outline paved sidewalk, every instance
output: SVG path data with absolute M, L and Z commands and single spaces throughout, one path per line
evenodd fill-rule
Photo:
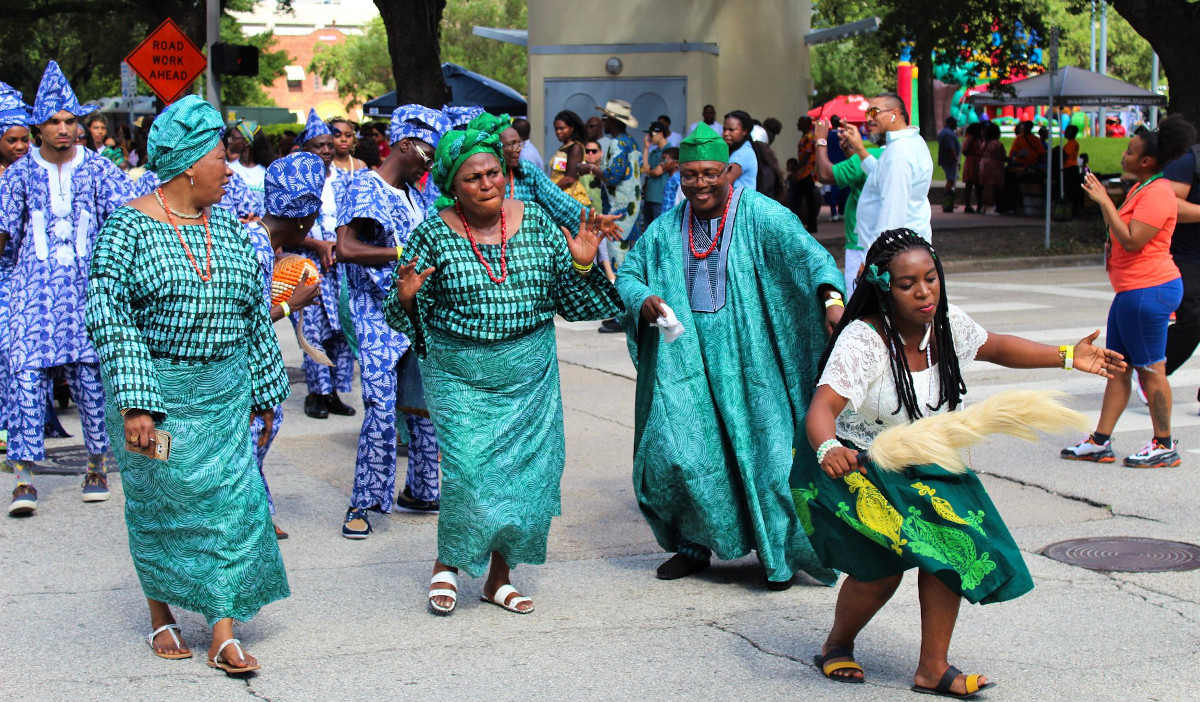
M 294 385 L 286 422 L 268 461 L 268 474 L 288 540 L 281 543 L 293 593 L 237 630 L 264 669 L 246 681 L 231 679 L 203 665 L 209 635 L 196 613 L 176 612 L 197 657 L 182 661 L 160 661 L 146 648 L 147 612 L 128 554 L 119 476 L 113 476 L 113 500 L 93 505 L 79 501 L 79 476 L 41 476 L 38 483 L 42 507 L 33 519 L 0 518 L 0 697 L 13 700 L 329 700 L 393 698 L 407 700 L 925 700 L 908 692 L 919 646 L 919 610 L 912 576 L 862 636 L 857 647 L 869 684 L 841 686 L 822 679 L 811 662 L 832 619 L 835 591 L 806 581 L 781 594 L 765 590 L 761 568 L 752 556 L 673 583 L 654 580 L 654 568 L 665 558 L 635 506 L 631 482 L 633 374 L 621 335 L 596 335 L 593 324 L 559 324 L 568 459 L 563 482 L 563 516 L 554 521 L 547 564 L 514 570 L 515 584 L 537 602 L 533 615 L 517 616 L 478 601 L 481 581 L 463 578 L 458 611 L 446 619 L 429 614 L 424 596 L 436 547 L 436 517 L 397 513 L 372 519 L 377 532 L 364 542 L 345 541 L 338 531 L 348 498 L 358 418 L 313 421 L 302 416 L 303 385 Z M 1031 444 L 1004 440 L 974 451 L 976 466 L 1022 548 L 1038 587 L 1014 603 L 963 607 L 951 652 L 952 662 L 966 672 L 982 672 L 1000 683 L 980 700 L 1189 700 L 1200 685 L 1200 573 L 1106 574 L 1064 565 L 1037 554 L 1050 542 L 1090 535 L 1152 536 L 1200 543 L 1196 510 L 1200 457 L 1188 452 L 1179 470 L 1145 471 L 1068 463 L 1055 458 L 1066 438 Z M 1052 278 L 1064 294 L 1042 310 L 1000 304 L 1047 298 L 1043 292 L 1022 295 L 1001 286 L 1036 283 L 1039 273 L 960 275 L 957 300 L 988 328 L 1056 337 L 1099 319 L 1106 307 L 1101 269 L 1057 270 Z M 1070 388 L 1077 408 L 1096 410 L 1104 382 L 1054 371 L 1010 371 L 979 365 L 968 373 L 969 400 L 1017 383 Z M 1200 447 L 1194 398 L 1200 361 L 1185 366 L 1175 391 L 1177 435 L 1184 448 Z M 1145 409 L 1134 405 L 1117 432 L 1119 449 L 1136 450 Z M 288 365 L 298 365 L 294 339 L 283 339 Z M 64 421 L 73 432 L 79 427 L 72 410 Z

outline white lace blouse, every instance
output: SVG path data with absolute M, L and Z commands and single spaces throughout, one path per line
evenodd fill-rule
M 900 404 L 899 395 L 891 373 L 888 349 L 879 333 L 863 320 L 855 320 L 843 330 L 832 351 L 818 385 L 826 385 L 848 400 L 847 406 L 837 418 L 836 427 L 837 436 L 848 440 L 863 449 L 869 447 L 878 433 L 891 426 L 907 422 L 908 416 L 903 409 L 893 414 Z M 961 370 L 965 370 L 987 339 L 987 332 L 954 304 L 948 305 L 948 317 Z M 940 393 L 940 382 L 935 364 L 928 369 L 912 373 L 914 391 L 923 415 L 933 414 L 927 406 L 936 403 Z M 948 411 L 944 404 L 937 412 Z

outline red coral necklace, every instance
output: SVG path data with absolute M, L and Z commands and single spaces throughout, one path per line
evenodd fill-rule
M 485 269 L 488 276 L 495 284 L 502 284 L 508 276 L 506 253 L 507 236 L 506 231 L 506 220 L 503 207 L 500 212 L 501 251 L 500 256 L 500 263 L 501 275 L 498 277 L 494 275 L 493 270 L 484 257 L 474 237 L 460 204 L 456 202 L 455 206 L 456 212 L 461 221 L 468 239 L 476 256 Z
M 157 188 L 155 193 L 166 214 L 168 221 L 173 228 L 192 266 L 203 282 L 211 281 L 212 241 L 208 218 L 202 208 L 200 218 L 204 226 L 206 238 L 206 268 L 202 273 L 190 248 L 185 241 L 179 228 L 176 224 L 170 209 L 165 203 L 161 188 Z
M 733 193 L 731 189 L 727 198 L 722 215 L 719 222 L 718 230 L 714 236 L 708 248 L 702 252 L 697 249 L 695 243 L 695 225 L 696 217 L 693 212 L 689 219 L 689 247 L 693 256 L 698 259 L 706 259 L 716 248 L 723 232 Z

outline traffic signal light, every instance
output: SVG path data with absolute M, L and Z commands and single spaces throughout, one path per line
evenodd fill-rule
M 249 45 L 237 45 L 219 42 L 211 45 L 209 58 L 214 74 L 219 75 L 242 76 L 257 76 L 259 72 L 259 48 Z

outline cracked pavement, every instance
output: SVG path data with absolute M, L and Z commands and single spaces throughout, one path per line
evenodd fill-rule
M 533 615 L 517 616 L 478 601 L 483 581 L 462 577 L 458 610 L 448 619 L 429 615 L 425 595 L 436 544 L 436 517 L 399 513 L 371 518 L 376 532 L 364 542 L 347 542 L 338 532 L 348 498 L 358 418 L 311 421 L 302 415 L 303 386 L 296 385 L 267 472 L 289 539 L 281 543 L 293 593 L 236 631 L 264 668 L 247 680 L 231 679 L 203 665 L 209 634 L 196 613 L 175 613 L 197 657 L 182 661 L 158 660 L 145 645 L 148 618 L 127 550 L 119 476 L 113 476 L 113 500 L 95 505 L 79 502 L 79 476 L 40 476 L 41 511 L 32 519 L 0 519 L 0 668 L 5 700 L 271 700 L 279 702 L 396 696 L 406 700 L 673 700 L 907 700 L 919 644 L 919 610 L 912 576 L 856 643 L 868 684 L 840 685 L 823 680 L 811 662 L 832 619 L 835 591 L 802 578 L 789 592 L 769 592 L 754 557 L 719 563 L 701 575 L 673 582 L 655 581 L 652 571 L 664 558 L 635 506 L 630 476 L 633 375 L 622 335 L 596 335 L 594 324 L 560 323 L 558 333 L 569 457 L 563 481 L 563 515 L 554 521 L 547 564 L 514 570 L 514 583 L 538 605 Z M 1056 452 L 1073 438 L 1049 437 L 1035 444 L 1000 439 L 973 451 L 975 466 L 1025 554 L 1037 588 L 1014 603 L 963 607 L 950 657 L 963 671 L 984 673 L 999 683 L 982 700 L 1187 700 L 1200 681 L 1200 571 L 1140 574 L 1092 572 L 1039 556 L 1045 545 L 1073 537 L 1125 535 L 1200 542 L 1200 525 L 1195 516 L 1200 456 L 1187 452 L 1179 470 L 1141 471 L 1060 461 Z M 1104 319 L 1105 300 L 1068 295 L 1038 313 L 991 311 L 975 317 L 992 331 L 1043 331 L 1046 337 Z M 1004 371 L 978 366 L 968 374 L 969 401 L 1014 383 L 1069 388 L 1078 409 L 1098 409 L 1104 382 L 1054 371 Z M 972 302 L 992 280 L 1105 291 L 1102 269 L 957 275 Z M 1186 365 L 1175 393 L 1175 419 L 1194 416 L 1200 360 Z M 1145 409 L 1133 406 L 1116 434 L 1119 449 L 1132 450 L 1145 439 L 1136 424 Z M 1183 448 L 1200 447 L 1200 422 L 1181 421 L 1175 433 Z M 294 338 L 281 334 L 287 364 L 299 365 Z M 69 411 L 63 421 L 75 433 L 79 422 Z

